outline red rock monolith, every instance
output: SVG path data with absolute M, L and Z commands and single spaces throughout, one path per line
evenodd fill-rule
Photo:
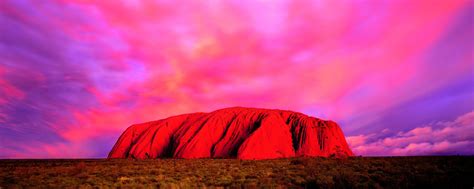
M 179 115 L 156 121 L 132 125 L 122 134 L 109 154 L 108 158 L 134 158 L 138 159 L 159 158 L 228 158 L 251 159 L 268 159 L 298 157 L 345 157 L 354 156 L 347 144 L 343 133 L 339 125 L 332 121 L 327 121 L 290 111 L 250 108 L 235 107 L 223 109 L 208 113 L 198 113 Z

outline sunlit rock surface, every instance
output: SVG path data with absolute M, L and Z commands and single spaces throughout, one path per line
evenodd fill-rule
M 301 113 L 289 111 L 235 107 L 223 109 L 208 113 L 194 113 L 175 116 L 156 121 L 132 125 L 122 134 L 109 154 L 108 158 L 134 158 L 138 159 L 157 158 L 228 158 L 251 159 L 268 159 L 306 156 L 319 157 L 345 157 L 354 155 L 347 144 L 343 133 L 338 124 L 332 121 L 327 121 L 305 115 Z

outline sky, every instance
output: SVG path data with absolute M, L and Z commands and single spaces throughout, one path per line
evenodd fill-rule
M 104 158 L 122 132 L 132 124 L 161 119 L 174 115 L 196 112 L 208 112 L 222 108 L 237 106 L 290 110 L 339 123 L 354 154 L 364 156 L 449 155 L 474 155 L 474 24 L 474 1 L 470 0 L 357 0 L 303 1 L 281 0 L 177 1 L 155 0 L 50 0 L 46 1 L 22 0 L 1 0 L 0 5 L 0 158 Z

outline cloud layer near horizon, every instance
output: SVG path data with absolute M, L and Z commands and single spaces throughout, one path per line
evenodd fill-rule
M 333 1 L 322 2 L 310 1 L 297 2 L 287 1 L 211 1 L 203 3 L 189 2 L 185 4 L 171 1 L 92 1 L 86 0 L 37 2 L 22 0 L 0 1 L 0 109 L 0 157 L 104 157 L 122 131 L 130 124 L 159 119 L 178 114 L 212 110 L 232 106 L 244 106 L 295 110 L 312 116 L 338 121 L 354 146 L 355 151 L 362 155 L 417 155 L 416 151 L 411 151 L 406 147 L 431 149 L 418 154 L 438 154 L 441 146 L 446 154 L 473 154 L 464 148 L 473 139 L 455 140 L 443 135 L 433 140 L 423 140 L 424 135 L 412 142 L 381 147 L 380 137 L 370 134 L 389 129 L 386 138 L 405 140 L 407 135 L 426 124 L 452 120 L 474 110 L 473 23 L 473 1 L 377 1 L 355 2 Z M 438 128 L 430 126 L 434 133 Z
M 474 149 L 471 147 L 474 146 L 474 110 L 457 118 L 453 121 L 441 122 L 425 125 L 412 129 L 406 132 L 398 132 L 395 134 L 391 133 L 390 129 L 386 129 L 378 133 L 373 133 L 348 137 L 347 140 L 355 154 L 366 154 L 376 156 L 391 156 L 414 155 L 442 155 L 465 154 L 474 154 Z

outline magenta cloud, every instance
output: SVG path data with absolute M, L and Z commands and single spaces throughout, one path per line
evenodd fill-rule
M 205 112 L 232 106 L 287 109 L 338 122 L 360 154 L 375 155 L 391 154 L 392 150 L 367 150 L 373 142 L 381 136 L 372 137 L 372 133 L 384 133 L 388 144 L 399 138 L 410 140 L 427 132 L 421 125 L 441 120 L 452 120 L 474 109 L 473 16 L 473 2 L 464 0 L 380 1 L 349 2 L 343 1 L 208 1 L 204 2 L 144 1 L 124 0 L 120 1 L 62 0 L 41 2 L 22 0 L 5 0 L 0 3 L 0 158 L 65 157 L 104 157 L 122 131 L 132 124 L 190 112 Z M 451 135 L 440 135 L 435 142 L 404 141 L 398 154 L 416 154 L 408 149 L 429 145 L 431 149 L 464 144 L 465 140 L 454 140 Z M 473 154 L 469 151 L 444 151 L 448 154 Z M 431 133 L 440 128 L 430 126 Z M 359 146 L 357 140 L 367 148 Z

